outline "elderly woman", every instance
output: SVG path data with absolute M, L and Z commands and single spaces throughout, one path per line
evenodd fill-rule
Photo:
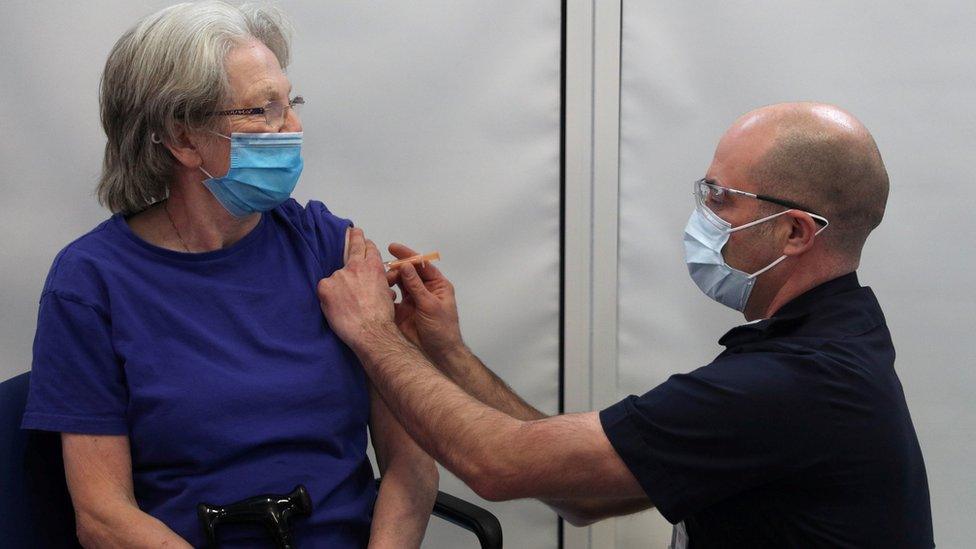
M 173 6 L 141 20 L 117 42 L 105 66 L 101 90 L 101 117 L 107 138 L 99 196 L 115 215 L 67 246 L 55 259 L 40 300 L 30 397 L 23 428 L 62 432 L 66 476 L 77 517 L 79 539 L 85 546 L 201 546 L 205 541 L 195 508 L 202 502 L 224 504 L 261 494 L 290 492 L 298 484 L 306 486 L 314 506 L 310 516 L 293 520 L 293 534 L 298 547 L 418 547 L 436 494 L 437 473 L 433 463 L 407 435 L 369 384 L 354 356 L 327 326 L 316 297 L 316 283 L 342 266 L 349 223 L 314 200 L 303 207 L 289 197 L 302 170 L 302 127 L 285 69 L 289 60 L 289 31 L 281 13 L 270 7 L 234 7 L 218 1 Z M 269 546 L 261 526 L 230 525 L 219 530 L 222 546 Z M 366 450 L 368 425 L 383 480 L 377 492 Z

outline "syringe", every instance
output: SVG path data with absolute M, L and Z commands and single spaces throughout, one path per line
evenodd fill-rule
M 384 263 L 384 267 L 389 270 L 396 269 L 408 263 L 415 265 L 440 260 L 440 255 L 438 251 L 425 254 L 420 254 L 403 259 L 393 260 Z

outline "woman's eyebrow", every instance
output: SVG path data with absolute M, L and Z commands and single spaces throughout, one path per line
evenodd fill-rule
M 279 91 L 279 88 L 270 83 L 266 83 L 265 85 L 255 89 L 250 93 L 244 96 L 241 108 L 248 108 L 262 106 L 268 102 L 280 100 L 282 97 Z M 286 98 L 290 96 L 293 87 L 289 84 L 289 89 L 285 96 Z
M 258 88 L 244 96 L 244 103 L 246 103 L 246 107 L 253 107 L 262 106 L 269 101 L 273 101 L 279 99 L 280 95 L 277 89 L 268 83 L 267 85 Z

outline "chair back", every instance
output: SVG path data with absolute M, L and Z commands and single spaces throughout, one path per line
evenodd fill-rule
M 49 549 L 79 547 L 75 531 L 74 514 L 65 480 L 59 433 L 20 430 L 20 426 L 26 403 L 29 386 L 29 371 L 0 384 L 0 539 L 3 547 L 11 549 L 30 548 Z

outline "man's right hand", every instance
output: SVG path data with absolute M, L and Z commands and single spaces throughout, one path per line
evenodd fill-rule
M 489 369 L 466 347 L 461 338 L 454 289 L 451 283 L 432 264 L 428 263 L 416 268 L 409 264 L 387 273 L 389 285 L 398 284 L 403 294 L 403 300 L 395 305 L 395 321 L 402 333 L 424 351 L 433 364 L 453 382 L 484 404 L 517 419 L 528 421 L 544 418 L 545 414 L 534 408 L 511 390 L 506 383 Z M 390 244 L 389 249 L 392 254 L 401 259 L 417 255 L 415 251 L 400 244 Z
M 461 336 L 454 288 L 450 281 L 433 265 L 428 262 L 415 267 L 410 263 L 387 272 L 387 280 L 391 286 L 395 284 L 400 287 L 402 294 L 402 301 L 396 304 L 395 322 L 405 336 L 416 344 L 436 362 L 464 349 L 464 344 Z M 414 256 L 418 253 L 402 244 L 394 243 L 389 246 L 389 250 L 398 260 Z

